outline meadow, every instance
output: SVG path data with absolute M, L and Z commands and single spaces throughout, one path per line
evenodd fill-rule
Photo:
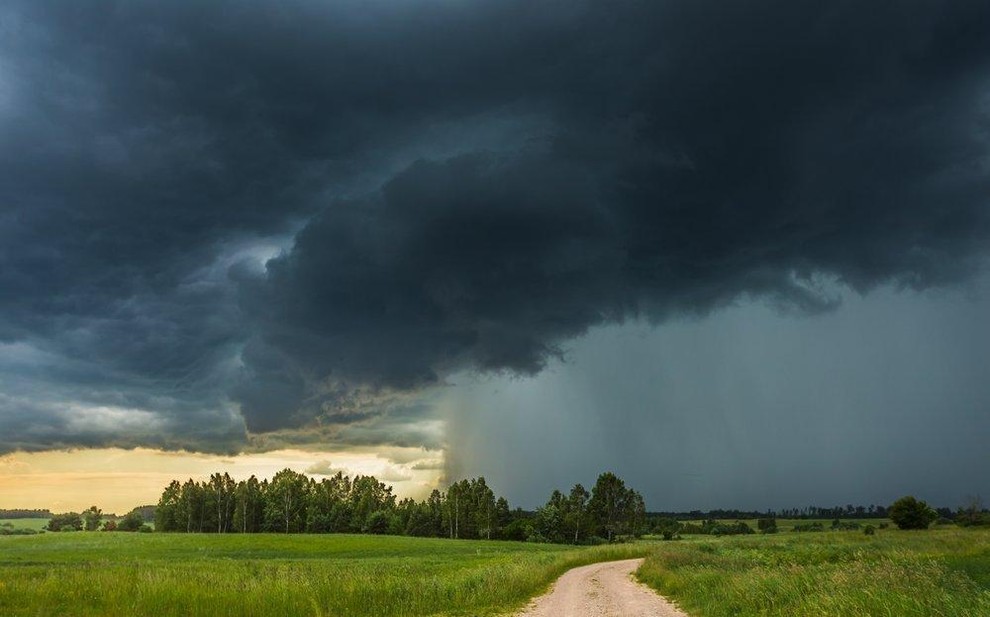
M 9 524 L 11 529 L 29 529 L 37 531 L 43 530 L 48 523 L 48 518 L 15 518 L 13 519 L 0 519 L 0 525 Z
M 356 535 L 276 535 L 142 534 L 76 532 L 0 537 L 0 615 L 297 615 L 333 616 L 492 615 L 513 610 L 541 592 L 566 569 L 596 561 L 644 556 L 650 549 L 650 544 L 629 544 L 582 548 L 509 542 Z
M 878 530 L 872 537 L 853 531 L 718 537 L 692 536 L 674 542 L 644 542 L 580 548 L 546 544 L 361 535 L 281 535 L 141 534 L 82 532 L 0 537 L 0 615 L 305 615 L 322 616 L 503 615 L 518 609 L 569 568 L 596 561 L 647 556 L 636 576 L 697 617 L 748 616 L 845 616 L 990 617 L 990 530 L 938 528 L 927 531 Z
M 638 572 L 639 579 L 674 601 L 693 616 L 716 617 L 749 615 L 801 617 L 808 616 L 990 617 L 990 530 L 971 530 L 948 527 L 922 531 L 879 530 L 872 537 L 859 532 L 780 533 L 771 535 L 732 536 L 717 538 L 695 535 L 684 541 L 664 543 L 663 548 L 652 552 Z

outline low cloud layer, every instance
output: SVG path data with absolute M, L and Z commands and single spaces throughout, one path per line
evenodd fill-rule
M 989 238 L 990 7 L 981 2 L 888 3 L 874 6 L 785 1 L 731 6 L 718 2 L 297 2 L 268 5 L 226 2 L 86 3 L 11 2 L 0 9 L 0 295 L 0 451 L 108 444 L 223 451 L 326 439 L 341 443 L 442 446 L 431 392 L 459 372 L 536 375 L 590 329 L 609 324 L 706 314 L 744 298 L 760 298 L 805 314 L 835 309 L 841 288 L 864 293 L 886 283 L 916 289 L 939 288 L 969 279 L 980 267 Z

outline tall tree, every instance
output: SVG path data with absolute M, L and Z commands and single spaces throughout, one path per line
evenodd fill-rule
M 82 513 L 85 529 L 87 531 L 94 531 L 98 530 L 102 519 L 102 510 L 97 507 L 98 506 L 93 505 Z
M 580 484 L 576 484 L 571 490 L 567 500 L 568 506 L 565 524 L 569 532 L 573 531 L 573 543 L 577 545 L 580 541 L 582 532 L 587 534 L 586 524 L 588 499 L 590 495 L 586 489 Z
M 479 477 L 471 482 L 471 487 L 472 503 L 474 507 L 474 521 L 478 539 L 479 538 L 491 539 L 492 531 L 495 521 L 495 508 L 496 504 L 494 492 L 487 484 L 484 477 Z
M 278 530 L 284 533 L 297 532 L 304 530 L 305 516 L 305 505 L 308 486 L 308 480 L 306 476 L 287 468 L 276 473 L 267 489 L 265 510 L 266 516 Z
M 158 503 L 155 513 L 155 527 L 157 531 L 170 532 L 180 530 L 179 524 L 182 488 L 177 480 L 173 480 L 165 489 Z
M 228 474 L 213 473 L 210 478 L 208 488 L 216 516 L 216 533 L 224 533 L 228 531 L 234 507 L 236 484 Z
M 615 534 L 621 527 L 627 507 L 628 492 L 623 481 L 611 472 L 605 472 L 599 476 L 591 492 L 588 508 L 594 519 L 599 531 L 604 531 L 609 541 L 613 540 Z

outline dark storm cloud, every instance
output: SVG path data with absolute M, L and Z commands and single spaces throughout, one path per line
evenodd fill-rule
M 846 3 L 766 2 L 742 5 L 707 2 L 434 2 L 411 3 L 7 3 L 0 14 L 0 341 L 46 354 L 44 363 L 21 362 L 0 377 L 8 389 L 58 383 L 48 415 L 36 416 L 38 444 L 90 443 L 82 432 L 57 424 L 65 405 L 146 410 L 162 422 L 168 439 L 191 444 L 200 427 L 223 425 L 223 438 L 244 439 L 237 404 L 253 432 L 305 426 L 313 418 L 391 443 L 399 438 L 381 426 L 406 427 L 429 411 L 401 398 L 460 369 L 536 374 L 572 338 L 599 324 L 704 312 L 751 294 L 814 312 L 835 305 L 821 282 L 838 281 L 864 292 L 887 280 L 920 288 L 963 280 L 976 268 L 988 239 L 987 105 L 990 86 L 990 8 L 980 2 Z M 31 414 L 12 399 L 4 401 L 5 435 L 27 434 L 15 418 Z M 89 368 L 69 379 L 58 372 L 82 365 Z M 262 269 L 261 264 L 281 246 L 287 250 Z M 22 447 L 16 436 L 0 448 Z
M 834 280 L 864 292 L 887 280 L 917 288 L 950 283 L 972 274 L 988 236 L 987 45 L 979 35 L 990 15 L 977 6 L 889 5 L 865 13 L 849 5 L 821 10 L 799 3 L 738 7 L 702 3 L 586 5 L 538 59 L 515 65 L 512 55 L 492 78 L 501 84 L 503 96 L 545 111 L 545 130 L 511 152 L 479 152 L 413 163 L 364 200 L 341 200 L 309 222 L 287 254 L 269 263 L 267 277 L 251 287 L 246 304 L 262 326 L 258 355 L 288 354 L 264 385 L 278 384 L 303 401 L 315 391 L 301 371 L 287 378 L 283 367 L 295 363 L 316 376 L 401 388 L 435 383 L 455 369 L 535 373 L 560 352 L 560 344 L 600 323 L 712 310 L 745 295 L 765 295 L 784 305 L 815 311 L 835 306 L 823 285 Z M 247 418 L 278 415 L 280 404 L 245 395 Z M 502 48 L 482 37 L 474 53 L 500 53 Z M 517 41 L 528 47 L 527 31 Z

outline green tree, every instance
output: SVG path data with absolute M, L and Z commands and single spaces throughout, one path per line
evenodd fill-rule
M 189 478 L 182 486 L 180 493 L 178 509 L 178 520 L 180 524 L 184 526 L 186 532 L 202 531 L 203 517 L 205 506 L 203 496 L 203 489 L 198 483 Z
M 479 477 L 471 482 L 472 504 L 474 508 L 474 520 L 478 538 L 491 539 L 493 529 L 495 525 L 496 499 L 493 491 L 487 484 L 484 477 Z
M 83 520 L 79 513 L 71 512 L 67 513 L 53 515 L 47 525 L 46 529 L 50 531 L 80 531 L 83 527 Z
M 182 488 L 177 480 L 173 480 L 164 490 L 156 508 L 155 515 L 155 524 L 156 530 L 165 532 L 180 531 L 180 515 Z
M 144 520 L 140 513 L 135 510 L 132 511 L 125 515 L 117 524 L 116 531 L 133 532 L 139 531 L 144 525 Z
M 303 531 L 306 518 L 305 509 L 308 484 L 306 476 L 287 468 L 275 474 L 265 496 L 265 516 L 275 530 L 286 533 Z
M 533 527 L 534 536 L 530 537 L 530 541 L 561 543 L 564 537 L 563 520 L 563 515 L 560 507 L 554 504 L 554 500 L 552 499 L 545 505 L 537 509 Z
M 565 519 L 565 525 L 574 544 L 578 544 L 582 538 L 582 534 L 587 534 L 588 500 L 590 496 L 587 490 L 580 484 L 576 484 L 571 490 L 567 500 L 567 511 Z
M 611 472 L 605 472 L 599 476 L 591 492 L 588 508 L 599 531 L 605 534 L 608 540 L 612 541 L 615 534 L 621 530 L 624 518 L 627 514 L 629 493 L 623 481 Z
M 891 520 L 899 529 L 927 529 L 938 517 L 937 513 L 925 502 L 909 495 L 901 498 L 894 502 L 888 510 L 888 515 Z
M 211 515 L 215 514 L 215 525 L 217 533 L 225 533 L 229 529 L 234 509 L 236 484 L 228 473 L 213 473 L 207 486 L 212 504 Z
M 100 526 L 102 518 L 102 510 L 97 507 L 94 505 L 84 511 L 82 515 L 85 523 L 85 531 L 97 531 Z
M 235 504 L 232 525 L 233 529 L 245 533 L 255 533 L 261 531 L 264 517 L 264 506 L 262 486 L 253 474 L 248 480 L 239 482 L 235 490 Z

